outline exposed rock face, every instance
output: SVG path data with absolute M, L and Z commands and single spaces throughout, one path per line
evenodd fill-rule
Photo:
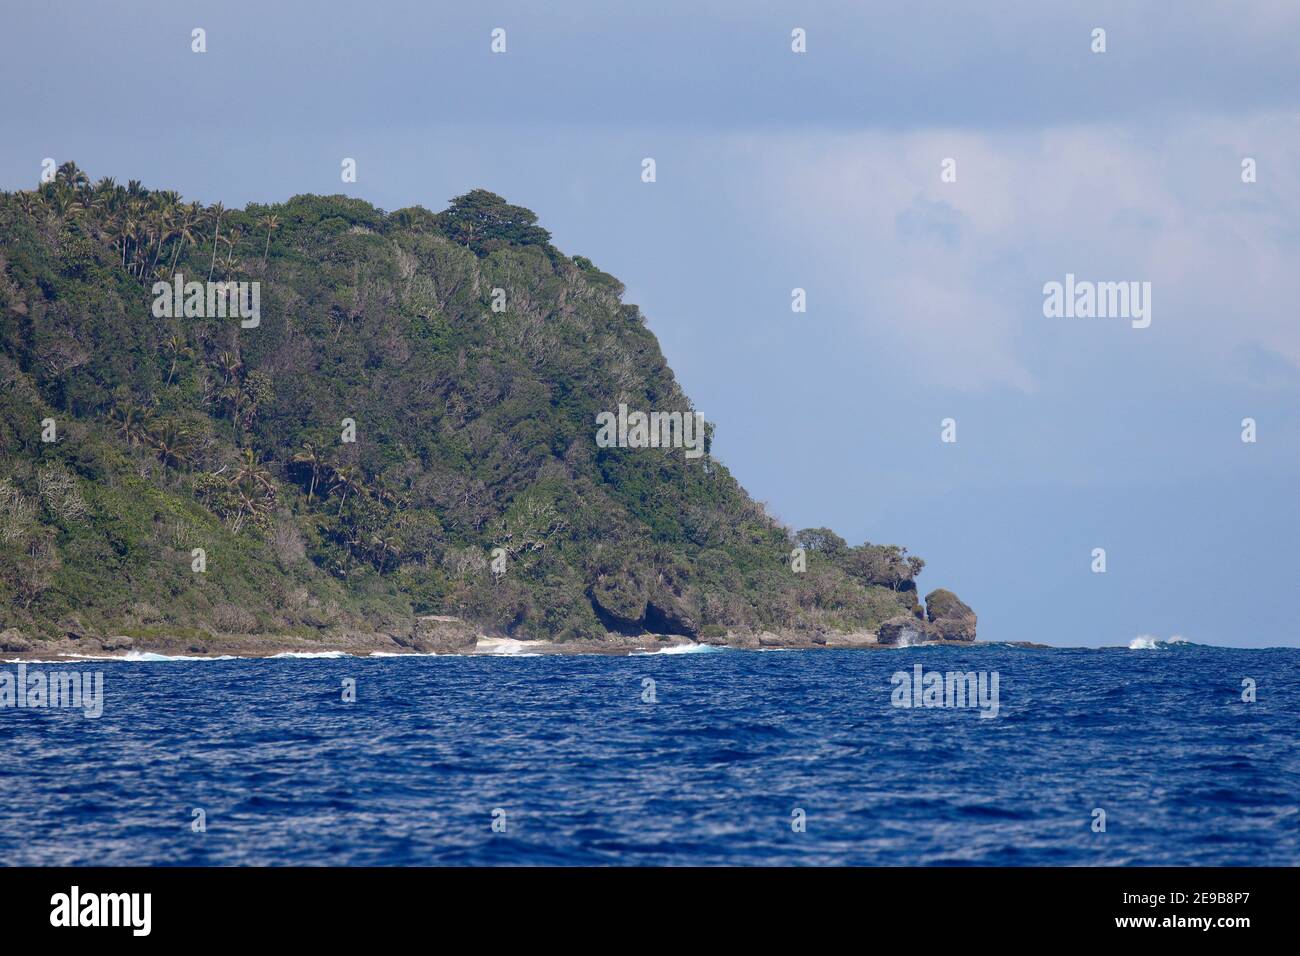
M 683 635 L 693 637 L 698 634 L 698 626 L 682 600 L 661 587 L 648 602 L 644 624 L 650 632 Z
M 879 643 L 878 635 L 868 631 L 836 633 L 829 633 L 825 636 L 826 642 L 825 646 L 829 648 L 853 648 L 872 647 Z
M 132 638 L 128 636 L 108 636 L 100 639 L 100 643 L 103 650 L 108 651 L 128 650 L 133 647 L 134 642 Z
M 953 593 L 945 589 L 937 589 L 928 594 L 925 599 L 929 622 L 936 630 L 941 639 L 956 641 L 975 641 L 977 618 L 972 609 L 963 602 Z
M 938 635 L 937 629 L 932 625 L 910 614 L 900 614 L 886 621 L 878 627 L 877 640 L 879 644 L 905 646 L 935 639 Z
M 68 640 L 78 641 L 94 636 L 89 628 L 83 625 L 79 617 L 74 614 L 66 617 L 59 621 L 58 627 Z
M 589 595 L 595 613 L 606 626 L 619 633 L 636 635 L 645 632 L 696 637 L 699 628 L 686 595 L 674 592 L 665 580 L 654 581 L 648 569 L 633 565 L 614 573 L 601 574 L 590 584 Z
M 425 616 L 417 619 L 412 633 L 408 636 L 394 636 L 393 640 L 401 646 L 423 653 L 468 653 L 473 651 L 477 643 L 477 629 L 459 618 L 448 616 Z
M 15 627 L 0 632 L 0 651 L 17 652 L 31 651 L 32 645 Z
M 589 594 L 593 608 L 606 625 L 617 631 L 635 633 L 641 631 L 649 600 L 649 584 L 633 569 L 622 573 L 602 574 L 591 583 Z
M 763 631 L 757 634 L 757 642 L 759 647 L 782 648 L 824 647 L 828 643 L 825 634 L 818 632 L 797 632 L 785 631 L 779 632 Z
M 749 629 L 741 628 L 729 631 L 715 626 L 710 626 L 700 632 L 699 643 L 721 646 L 754 649 L 760 646 L 759 635 Z

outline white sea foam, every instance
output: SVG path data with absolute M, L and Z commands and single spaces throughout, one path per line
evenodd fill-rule
M 124 656 L 100 658 L 110 660 L 114 659 L 132 662 L 210 661 L 227 661 L 239 659 L 231 655 L 212 656 L 166 655 L 152 652 L 128 651 Z
M 1214 646 L 1212 645 L 1197 645 L 1178 634 L 1171 635 L 1166 641 L 1148 634 L 1143 634 L 1133 639 L 1129 645 L 1129 649 L 1139 650 L 1155 650 L 1166 649 L 1174 645 L 1201 646 Z
M 1134 650 L 1153 650 L 1160 649 L 1160 642 L 1154 637 L 1150 635 L 1141 635 L 1131 640 L 1129 644 L 1129 649 Z
M 647 651 L 633 651 L 631 656 L 645 656 L 704 653 L 722 652 L 723 648 L 705 644 L 683 644 Z
M 132 650 L 122 654 L 106 654 L 98 655 L 65 653 L 59 654 L 64 660 L 57 663 L 64 663 L 68 660 L 109 661 L 136 663 L 210 661 L 227 661 L 240 659 L 234 656 L 225 655 L 221 656 L 204 656 L 166 655 L 152 652 L 136 651 Z
M 903 630 L 899 635 L 898 640 L 893 646 L 897 648 L 919 647 L 931 643 L 914 632 L 906 630 Z
M 283 652 L 272 655 L 270 655 L 270 659 L 334 659 L 353 656 L 341 651 L 330 651 L 314 652 L 299 651 L 295 652 Z
M 510 638 L 480 637 L 476 645 L 475 653 L 508 656 L 541 656 L 531 649 L 546 645 L 550 642 L 536 640 L 519 640 Z
M 1153 650 L 1168 650 L 1175 647 L 1192 648 L 1231 648 L 1235 650 L 1245 650 L 1250 649 L 1210 643 L 1199 641 L 1193 642 L 1178 634 L 1171 635 L 1168 639 L 1160 639 L 1147 634 L 1143 634 L 1133 639 L 1128 645 L 1129 649 Z

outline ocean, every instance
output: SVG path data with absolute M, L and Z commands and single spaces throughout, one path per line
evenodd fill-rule
M 1247 650 L 1140 641 L 1133 649 L 1039 650 L 1002 646 L 908 648 L 888 651 L 717 651 L 623 657 L 526 655 L 91 661 L 26 665 L 29 671 L 102 671 L 102 715 L 47 707 L 0 707 L 0 863 L 29 865 L 1252 865 L 1300 863 L 1300 649 Z M 975 673 L 963 702 L 947 674 Z M 910 695 L 919 664 L 933 695 Z

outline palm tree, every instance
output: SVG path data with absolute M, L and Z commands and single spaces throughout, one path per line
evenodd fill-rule
M 74 190 L 79 190 L 90 186 L 90 181 L 86 174 L 78 168 L 75 162 L 67 161 L 58 167 L 56 171 L 56 182 L 64 183 Z
M 70 190 L 58 190 L 50 194 L 49 208 L 62 220 L 76 215 L 82 211 L 76 203 L 74 195 Z
M 308 504 L 311 504 L 317 482 L 320 474 L 327 466 L 320 452 L 313 443 L 303 443 L 303 451 L 293 455 L 292 462 L 308 465 L 311 475 L 309 490 Z
M 280 222 L 279 217 L 273 214 L 269 214 L 259 219 L 259 225 L 264 226 L 267 230 L 266 240 L 262 265 L 264 271 L 266 265 L 272 233 L 279 226 Z
M 117 249 L 123 241 L 124 225 L 124 215 L 119 209 L 115 208 L 109 212 L 104 224 L 104 231 L 107 238 L 111 240 L 113 248 Z
M 142 249 L 147 257 L 148 248 L 153 244 L 155 238 L 159 233 L 159 226 L 153 218 L 146 218 L 142 224 L 142 231 L 145 241 L 137 250 L 137 254 Z M 143 274 L 143 256 L 136 271 L 138 276 Z
M 232 486 L 248 487 L 254 489 L 259 487 L 269 492 L 274 491 L 274 485 L 269 471 L 256 460 L 255 451 L 245 448 L 228 483 Z
M 152 419 L 152 411 L 148 408 L 127 402 L 120 405 L 115 405 L 110 412 L 110 418 L 114 424 L 113 429 L 119 435 L 131 446 L 136 446 L 146 439 Z
M 174 250 L 172 261 L 169 271 L 174 273 L 177 260 L 186 242 L 197 243 L 197 234 L 195 229 L 198 219 L 198 203 L 192 202 L 185 209 L 184 217 L 177 226 L 176 231 L 178 242 Z
M 176 370 L 178 362 L 182 357 L 193 357 L 195 351 L 188 346 L 186 339 L 179 333 L 172 333 L 167 342 L 167 348 L 171 355 L 171 363 L 168 376 L 165 385 L 169 387 Z
M 335 469 L 332 481 L 332 489 L 342 489 L 342 497 L 340 503 L 339 512 L 340 516 L 349 491 L 350 490 L 359 495 L 362 489 L 361 481 L 354 468 L 347 466 Z
M 218 364 L 225 376 L 225 382 L 228 383 L 236 376 L 239 370 L 243 368 L 242 362 L 238 355 L 228 350 L 223 350 L 218 357 Z
M 191 434 L 188 428 L 174 419 L 169 418 L 161 421 L 159 425 L 147 433 L 147 437 L 158 453 L 164 464 L 177 468 L 188 462 L 192 444 Z
M 122 257 L 122 267 L 127 268 L 126 254 L 128 240 L 137 243 L 141 226 L 139 204 L 137 200 L 129 199 L 120 224 L 121 233 Z
M 217 202 L 211 209 L 211 213 L 213 217 L 215 225 L 213 250 L 208 279 L 210 281 L 215 265 L 217 242 L 219 235 L 221 217 L 224 212 L 224 207 L 221 202 Z
M 224 241 L 228 244 L 228 254 L 226 262 L 227 268 L 230 269 L 233 265 L 233 254 L 242 234 L 239 230 L 235 229 L 230 231 Z
M 372 553 L 379 558 L 378 572 L 382 574 L 387 560 L 390 555 L 395 558 L 400 556 L 401 552 L 396 534 L 383 532 L 372 535 L 370 543 Z
M 273 497 L 270 493 L 260 494 L 254 489 L 240 486 L 235 492 L 238 505 L 238 510 L 231 528 L 233 534 L 239 534 L 245 520 L 251 517 L 256 524 L 258 519 L 266 516 L 269 512 Z
M 155 203 L 158 227 L 158 241 L 154 256 L 150 266 L 151 271 L 156 268 L 163 246 L 167 240 L 175 234 L 175 225 L 176 213 L 179 206 L 179 194 L 174 191 L 167 190 L 154 193 L 153 198 Z
M 243 390 L 240 380 L 235 377 L 227 378 L 213 390 L 213 396 L 223 411 L 228 410 L 230 420 L 235 426 L 235 444 L 240 445 L 241 429 L 241 401 L 243 394 Z

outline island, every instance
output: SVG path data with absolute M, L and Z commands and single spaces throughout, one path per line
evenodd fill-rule
M 185 201 L 177 191 L 89 177 L 70 161 L 36 189 L 0 194 L 0 651 L 8 655 L 466 653 L 518 646 L 554 653 L 631 653 L 678 647 L 875 648 L 976 641 L 976 613 L 949 590 L 917 591 L 924 561 L 897 544 L 849 543 L 829 528 L 789 529 L 773 518 L 710 453 L 714 427 L 684 394 L 638 306 L 624 301 L 624 286 L 585 257 L 561 253 L 533 213 L 481 188 L 457 197 L 440 213 L 417 206 L 387 212 L 354 197 L 309 195 L 236 209 Z

